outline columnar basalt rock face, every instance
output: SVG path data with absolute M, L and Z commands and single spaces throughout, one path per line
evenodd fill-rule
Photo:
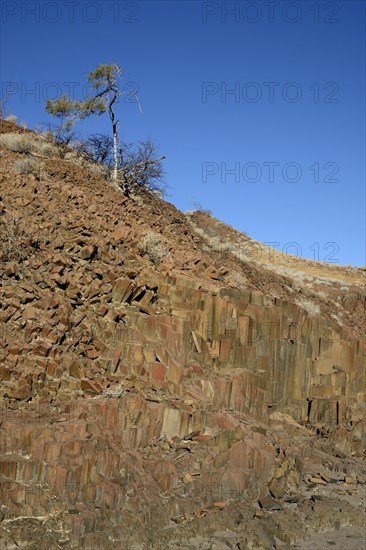
M 291 300 L 287 282 L 264 271 L 245 266 L 248 284 L 240 290 L 230 283 L 231 260 L 220 266 L 181 213 L 151 196 L 148 203 L 126 198 L 87 171 L 61 159 L 46 160 L 47 181 L 36 181 L 32 175 L 12 176 L 12 186 L 8 185 L 12 154 L 5 152 L 1 174 L 0 212 L 5 216 L 22 212 L 16 235 L 22 235 L 22 261 L 4 257 L 0 263 L 1 304 L 0 309 L 0 548 L 162 548 L 203 548 L 205 543 L 227 548 L 272 548 L 276 538 L 292 545 L 306 530 L 305 517 L 311 518 L 310 501 L 331 528 L 333 522 L 361 524 L 360 493 L 365 481 L 361 460 L 365 447 L 365 344 L 359 337 L 363 327 L 339 326 L 323 303 L 324 315 L 312 315 Z M 159 268 L 136 251 L 140 237 L 152 227 L 160 233 L 170 254 Z M 349 492 L 341 507 L 320 509 L 328 497 L 336 495 L 329 487 Z M 350 302 L 357 312 L 364 299 L 362 287 Z M 324 501 L 314 499 L 324 484 Z
M 46 516 L 57 511 L 63 514 L 62 525 L 70 540 L 81 540 L 81 526 L 91 533 L 110 528 L 113 510 L 119 510 L 119 529 L 126 522 L 137 529 L 156 519 L 150 508 L 170 495 L 163 508 L 166 518 L 193 514 L 217 501 L 246 497 L 253 500 L 265 496 L 270 485 L 275 495 L 291 490 L 296 492 L 303 480 L 303 464 L 312 451 L 300 438 L 295 452 L 286 439 L 287 453 L 278 467 L 270 435 L 281 414 L 289 416 L 306 430 L 325 430 L 341 450 L 360 456 L 363 448 L 362 413 L 365 361 L 363 344 L 335 332 L 297 307 L 256 293 L 194 287 L 183 278 L 162 277 L 162 282 L 154 291 L 155 301 L 152 305 L 148 289 L 140 293 L 141 301 L 147 293 L 146 312 L 124 301 L 130 295 L 121 289 L 138 288 L 137 282 L 118 279 L 111 290 L 111 304 L 119 304 L 118 320 L 97 324 L 88 336 L 89 351 L 96 351 L 91 364 L 87 358 L 36 355 L 33 362 L 21 361 L 8 367 L 10 374 L 3 383 L 4 396 L 16 396 L 18 407 L 11 412 L 3 402 L 2 417 L 2 488 L 7 520 L 18 515 Z M 22 381 L 31 377 L 27 387 L 33 397 L 34 405 L 21 405 Z M 16 384 L 12 379 L 20 364 L 23 376 Z M 165 303 L 166 314 L 156 312 L 160 301 Z M 151 283 L 147 282 L 139 287 L 149 289 Z M 54 405 L 44 398 L 53 396 Z M 95 510 L 103 510 L 103 520 Z M 80 341 L 87 340 L 81 331 Z M 57 376 L 62 381 L 55 386 Z M 87 370 L 92 363 L 93 373 Z

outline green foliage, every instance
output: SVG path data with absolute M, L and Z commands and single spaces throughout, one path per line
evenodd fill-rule
M 88 75 L 88 82 L 92 83 L 93 87 L 97 89 L 103 86 L 108 89 L 112 87 L 116 87 L 117 79 L 121 77 L 121 71 L 118 65 L 114 64 L 101 64 L 93 71 Z
M 85 118 L 93 114 L 97 114 L 99 115 L 103 113 L 107 110 L 107 106 L 104 102 L 102 98 L 97 98 L 94 97 L 86 99 L 84 102 L 79 102 L 78 109 L 79 115 L 81 119 Z
M 46 111 L 50 114 L 58 118 L 62 119 L 63 129 L 69 132 L 77 120 L 82 120 L 94 114 L 100 115 L 106 112 L 111 106 L 112 101 L 114 102 L 119 93 L 117 81 L 121 74 L 120 68 L 114 64 L 109 65 L 105 64 L 101 64 L 93 71 L 88 76 L 88 80 L 97 91 L 94 95 L 82 101 L 73 100 L 65 95 L 56 100 L 47 99 L 46 104 Z M 112 97 L 109 95 L 112 91 Z
M 78 113 L 79 103 L 81 102 L 73 101 L 65 95 L 56 100 L 47 99 L 46 104 L 46 111 L 50 114 L 55 116 L 61 118 L 69 117 Z
M 115 104 L 120 94 L 119 83 L 118 81 L 121 77 L 121 68 L 116 64 L 100 64 L 97 68 L 90 72 L 87 78 L 92 87 L 96 92 L 84 100 L 75 101 L 66 96 L 62 96 L 56 101 L 47 100 L 46 105 L 46 111 L 50 114 L 55 116 L 61 119 L 60 127 L 58 132 L 61 136 L 65 135 L 68 137 L 72 134 L 71 130 L 76 122 L 95 114 L 99 115 L 108 112 L 112 128 L 113 136 L 113 179 L 117 181 L 119 164 L 118 145 L 118 138 L 119 122 L 115 115 Z M 148 159 L 148 166 L 155 164 Z M 88 155 L 90 153 L 87 146 L 85 150 Z M 138 173 L 142 172 L 139 166 Z M 141 163 L 146 163 L 144 158 Z
M 46 103 L 46 111 L 50 114 L 62 119 L 64 119 L 65 127 L 69 131 L 77 119 L 84 119 L 93 114 L 101 114 L 105 112 L 107 108 L 102 98 L 97 98 L 93 97 L 89 98 L 84 101 L 72 101 L 64 95 L 57 100 L 52 101 L 48 99 Z

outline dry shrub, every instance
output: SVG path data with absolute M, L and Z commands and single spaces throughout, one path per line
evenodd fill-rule
M 299 300 L 296 300 L 297 305 L 308 312 L 311 316 L 316 316 L 320 315 L 320 309 L 319 305 L 306 298 L 303 298 Z
M 109 176 L 109 169 L 105 167 L 106 166 L 89 163 L 85 165 L 85 168 L 91 172 L 95 175 L 102 178 L 107 179 Z
M 24 158 L 15 162 L 13 166 L 13 170 L 17 173 L 24 174 L 33 174 L 36 179 L 40 180 L 42 173 L 42 164 L 38 161 L 34 159 L 30 158 Z
M 7 133 L 0 135 L 0 145 L 1 145 L 14 152 L 17 152 L 25 154 L 29 154 L 35 151 L 35 141 L 34 137 L 26 134 Z
M 3 119 L 5 120 L 12 123 L 16 124 L 17 122 L 17 116 L 13 114 L 11 114 L 7 116 Z
M 72 152 L 65 153 L 65 159 L 71 161 L 75 164 L 87 170 L 98 177 L 105 179 L 109 179 L 110 174 L 110 170 L 104 165 L 90 162 Z
M 105 397 L 118 398 L 122 396 L 124 392 L 124 388 L 123 385 L 121 385 L 113 389 L 105 389 L 100 396 L 101 397 Z
M 37 135 L 36 147 L 39 154 L 48 157 L 56 157 L 63 158 L 65 152 L 61 150 L 60 145 L 55 142 L 54 136 L 51 131 L 47 130 L 48 131 L 39 131 Z
M 29 237 L 21 226 L 20 220 L 14 216 L 10 218 L 1 220 L 0 225 L 0 256 L 3 262 L 13 261 L 20 262 L 26 258 L 29 250 Z
M 0 144 L 11 151 L 26 154 L 34 154 L 46 157 L 60 157 L 59 147 L 56 145 L 51 143 L 43 136 L 38 136 L 30 134 L 25 134 L 8 133 L 0 135 Z
M 238 289 L 240 289 L 247 286 L 248 285 L 248 281 L 245 275 L 242 273 L 238 271 L 233 271 L 231 274 L 231 278 L 233 281 L 233 282 Z
M 156 265 L 159 265 L 169 254 L 162 242 L 161 236 L 153 231 L 149 231 L 144 234 L 141 240 L 138 244 L 138 249 L 141 255 L 147 255 L 152 262 Z
M 191 204 L 192 204 L 194 208 L 194 212 L 198 212 L 208 216 L 211 217 L 213 217 L 213 213 L 211 210 L 207 209 L 204 208 L 201 203 L 198 202 L 193 199 L 192 201 L 191 199 Z
M 46 157 L 60 157 L 60 154 L 59 149 L 57 146 L 45 141 L 46 142 L 37 142 L 36 146 L 39 153 L 40 154 Z

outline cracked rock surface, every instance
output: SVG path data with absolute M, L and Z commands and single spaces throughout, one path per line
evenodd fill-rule
M 42 164 L 41 176 L 14 173 L 13 164 L 25 155 L 0 144 L 0 432 L 0 547 L 35 549 L 213 549 L 361 548 L 364 543 L 365 470 L 365 386 L 366 275 L 364 270 L 265 254 L 264 244 L 259 255 L 257 242 L 201 212 L 183 214 L 154 195 L 126 197 L 86 167 L 59 156 L 36 157 Z M 165 250 L 160 262 L 138 243 L 152 230 Z M 35 141 L 42 138 L 2 119 L 0 136 L 22 134 Z

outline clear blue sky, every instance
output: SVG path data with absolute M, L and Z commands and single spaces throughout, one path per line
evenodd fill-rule
M 71 91 L 75 98 L 80 98 L 87 73 L 101 63 L 116 62 L 123 68 L 126 90 L 137 89 L 143 112 L 142 116 L 136 104 L 121 101 L 119 107 L 122 137 L 126 142 L 152 137 L 165 155 L 171 201 L 181 210 L 193 209 L 192 198 L 219 218 L 260 241 L 274 243 L 280 249 L 297 242 L 297 253 L 306 257 L 365 266 L 365 1 L 231 2 L 170 1 L 165 2 L 71 1 L 2 1 L 1 74 L 3 95 L 7 92 L 9 110 L 32 128 L 49 119 L 44 111 L 44 100 Z M 107 116 L 91 120 L 80 128 L 83 132 L 109 131 Z

